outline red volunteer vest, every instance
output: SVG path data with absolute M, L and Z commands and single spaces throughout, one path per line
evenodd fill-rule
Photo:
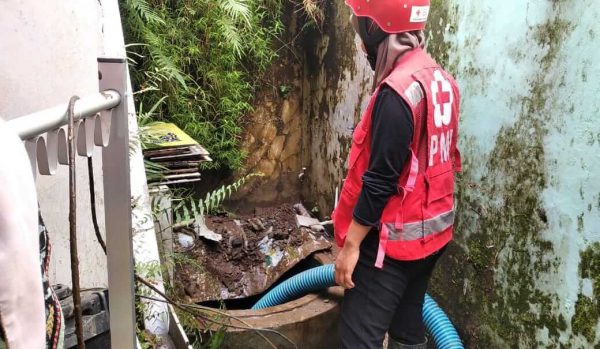
M 371 142 L 371 115 L 378 92 L 382 84 L 386 84 L 397 92 L 411 109 L 414 123 L 414 133 L 410 148 L 411 156 L 406 163 L 399 179 L 398 192 L 392 196 L 383 211 L 380 221 L 380 242 L 376 265 L 381 269 L 385 255 L 397 260 L 416 260 L 424 258 L 439 250 L 451 240 L 454 220 L 454 173 L 460 171 L 460 155 L 457 148 L 459 108 L 459 93 L 457 84 L 423 49 L 415 49 L 402 57 L 394 69 L 373 94 L 367 108 L 354 132 L 348 162 L 348 173 L 343 186 L 339 201 L 332 215 L 336 241 L 339 246 L 343 246 L 348 229 L 353 217 L 353 211 L 362 188 L 362 176 L 368 168 Z

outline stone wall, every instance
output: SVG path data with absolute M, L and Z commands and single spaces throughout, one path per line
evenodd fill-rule
M 329 215 L 333 207 L 336 188 L 340 188 L 344 173 L 353 129 L 368 101 L 370 94 L 372 73 L 362 53 L 357 50 L 357 38 L 348 20 L 350 13 L 342 1 L 323 2 L 326 20 L 321 27 L 303 27 L 301 11 L 296 10 L 293 5 L 288 6 L 285 22 L 290 24 L 284 41 L 291 42 L 292 38 L 296 38 L 283 52 L 270 73 L 266 73 L 272 79 L 260 93 L 255 104 L 255 111 L 249 116 L 243 146 L 248 153 L 245 173 L 262 172 L 266 177 L 247 186 L 236 197 L 235 206 L 271 204 L 284 201 L 303 199 L 310 208 L 317 207 L 324 218 Z
M 299 27 L 298 22 L 302 20 L 295 8 L 294 4 L 289 2 L 284 10 L 284 21 L 287 25 L 286 31 L 281 39 L 282 45 L 278 50 L 278 57 L 270 69 L 261 77 L 262 85 L 258 92 L 254 105 L 254 110 L 246 119 L 244 136 L 242 147 L 248 156 L 242 173 L 237 173 L 236 177 L 251 173 L 262 173 L 265 177 L 253 180 L 242 188 L 231 203 L 232 208 L 240 210 L 257 206 L 271 205 L 283 202 L 299 201 L 301 197 L 302 173 L 306 164 L 302 158 L 303 149 L 302 144 L 303 133 L 302 126 L 305 120 L 302 108 L 303 97 L 302 78 L 304 61 L 301 52 L 294 39 L 298 38 Z
M 294 89 L 284 97 L 264 96 L 251 116 L 246 131 L 243 146 L 248 153 L 248 157 L 245 167 L 247 173 L 264 173 L 264 178 L 253 182 L 242 192 L 244 199 L 257 205 L 270 204 L 292 200 L 300 200 L 299 187 L 300 183 L 299 176 L 302 172 L 301 147 L 302 130 L 301 125 L 303 118 L 301 107 L 301 96 L 299 86 L 294 85 Z M 293 70 L 298 71 L 300 66 L 295 66 Z

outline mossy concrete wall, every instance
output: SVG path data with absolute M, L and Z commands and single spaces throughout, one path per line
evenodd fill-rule
M 596 0 L 567 1 L 563 0 L 506 1 L 434 0 L 428 31 L 428 49 L 457 79 L 462 91 L 460 139 L 465 171 L 458 177 L 456 239 L 442 260 L 432 282 L 431 291 L 456 323 L 468 347 L 477 348 L 537 347 L 600 348 L 600 123 L 597 119 L 600 111 L 600 66 L 597 62 L 600 51 L 597 41 L 600 34 L 600 8 Z M 352 129 L 370 94 L 370 70 L 355 45 L 355 37 L 348 23 L 348 11 L 341 0 L 327 2 L 326 23 L 321 31 L 307 38 L 304 83 L 303 161 L 308 167 L 308 181 L 304 187 L 306 196 L 317 204 L 326 216 L 331 210 L 335 189 L 343 178 Z
M 595 0 L 579 1 L 502 1 L 435 1 L 431 19 L 429 49 L 457 78 L 462 92 L 460 142 L 464 163 L 464 172 L 459 178 L 458 203 L 459 216 L 455 244 L 442 262 L 432 286 L 435 294 L 457 322 L 470 347 L 556 347 L 583 348 L 600 347 L 600 181 L 600 124 L 597 119 L 600 108 L 600 66 L 596 63 L 600 48 L 595 42 L 600 29 L 600 8 Z
M 303 109 L 306 120 L 303 124 L 303 161 L 307 166 L 307 174 L 303 187 L 303 195 L 319 209 L 322 216 L 330 215 L 334 201 L 336 188 L 341 189 L 341 183 L 346 170 L 346 161 L 353 129 L 366 105 L 370 96 L 372 72 L 363 54 L 358 48 L 359 38 L 355 35 L 349 20 L 351 13 L 342 1 L 323 1 L 326 20 L 321 28 L 313 29 L 304 41 L 305 55 L 303 86 Z

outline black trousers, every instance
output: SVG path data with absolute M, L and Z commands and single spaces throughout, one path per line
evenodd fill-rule
M 386 257 L 383 268 L 378 270 L 375 265 L 378 243 L 378 232 L 371 231 L 361 245 L 361 251 L 358 263 L 353 274 L 354 288 L 345 291 L 339 327 L 340 344 L 342 349 L 381 349 L 386 332 L 395 340 L 408 345 L 424 343 L 425 339 L 425 329 L 422 318 L 422 309 L 425 295 L 430 277 L 435 265 L 445 248 L 424 259 L 416 261 L 398 261 Z

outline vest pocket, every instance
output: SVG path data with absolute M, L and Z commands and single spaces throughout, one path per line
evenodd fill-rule
M 363 151 L 364 147 L 363 143 L 364 143 L 367 133 L 367 131 L 362 127 L 362 123 L 359 123 L 355 129 L 353 134 L 352 141 L 352 146 L 350 151 L 349 158 L 348 168 L 350 169 L 354 168 L 355 165 L 360 156 Z
M 332 214 L 334 232 L 334 236 L 337 244 L 341 247 L 343 246 L 348 229 L 353 218 L 353 211 L 359 196 L 360 191 L 352 187 L 350 182 L 345 182 L 342 188 L 340 199 Z
M 436 168 L 432 171 L 428 171 L 425 177 L 427 184 L 427 203 L 428 207 L 432 203 L 444 199 L 449 200 L 450 207 L 452 207 L 453 196 L 454 192 L 454 170 L 451 162 L 447 162 L 447 163 Z

